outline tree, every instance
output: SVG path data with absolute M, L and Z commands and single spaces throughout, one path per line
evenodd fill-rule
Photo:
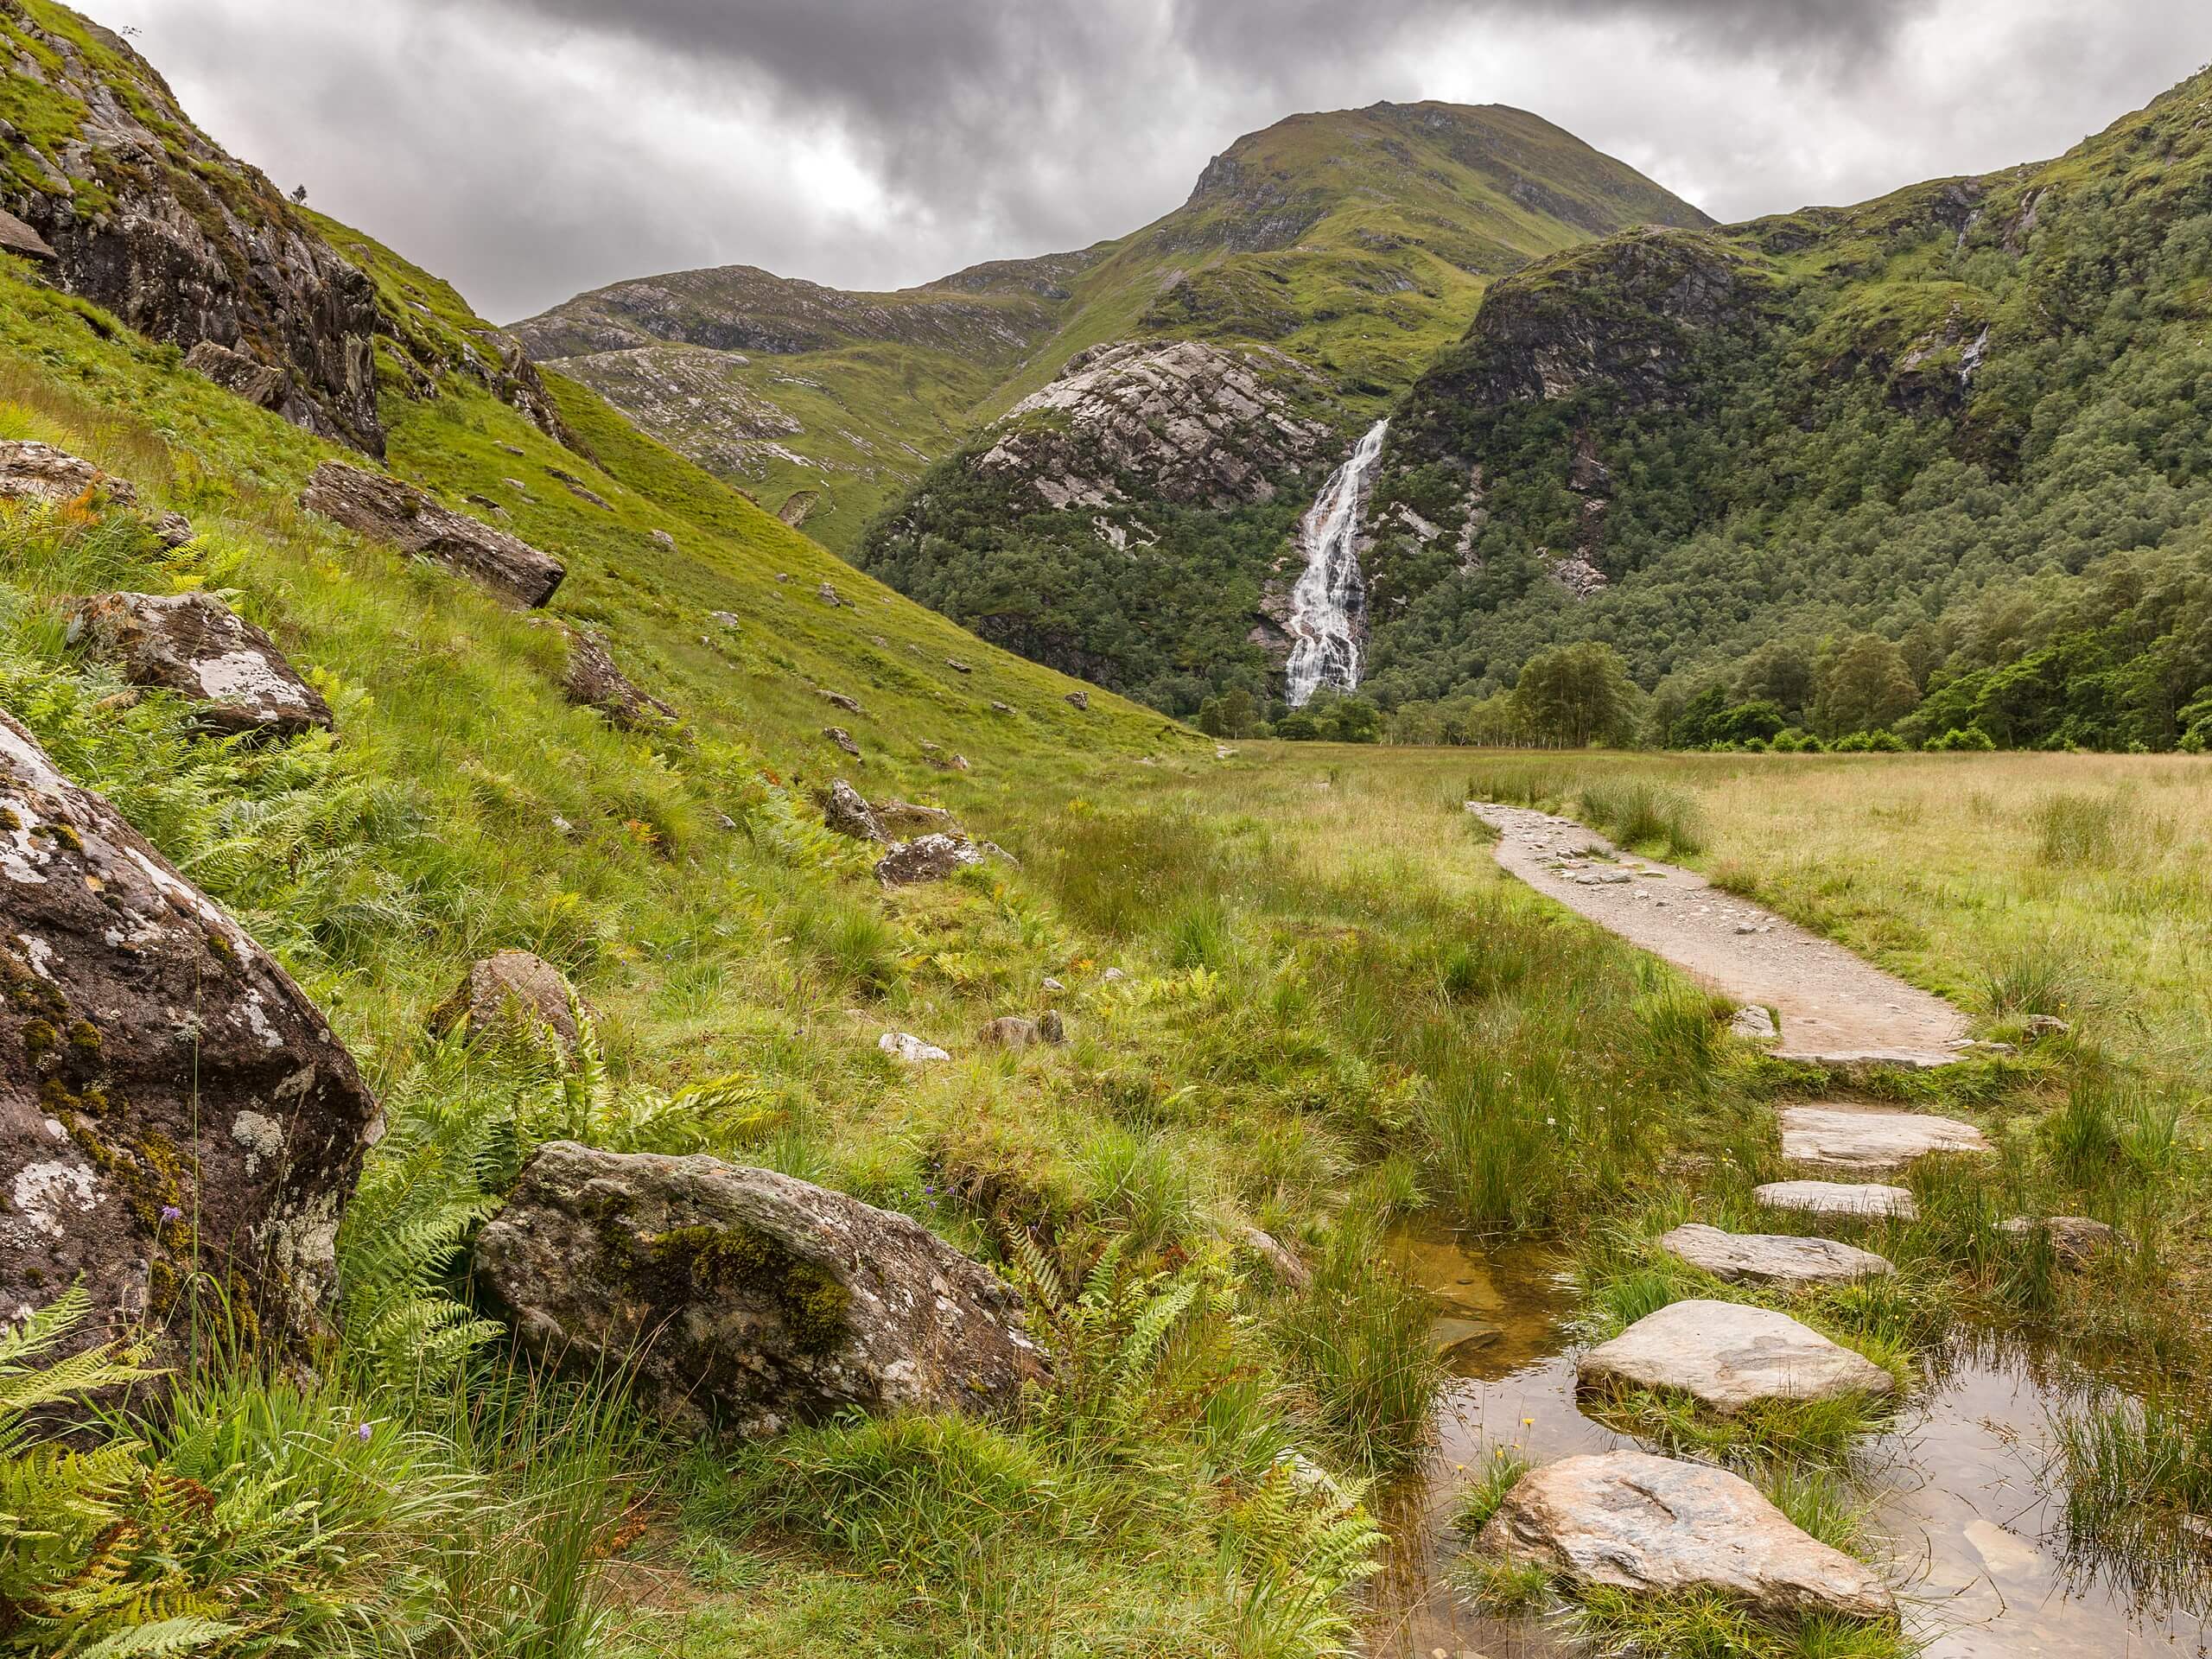
M 1812 712 L 1814 727 L 1829 738 L 1887 728 L 1910 713 L 1920 702 L 1920 692 L 1904 655 L 1896 644 L 1872 634 L 1860 634 L 1835 649 L 1822 665 Z
M 1199 730 L 1211 737 L 1241 739 L 1253 735 L 1259 721 L 1255 702 L 1249 692 L 1239 686 L 1220 696 L 1205 699 L 1196 721 Z
M 1739 703 L 1767 702 L 1778 705 L 1792 719 L 1802 715 L 1814 697 L 1816 677 L 1816 646 L 1802 637 L 1787 637 L 1767 641 L 1745 658 L 1733 683 L 1733 702 Z
M 1612 646 L 1595 642 L 1585 642 L 1537 654 L 1522 665 L 1513 695 L 1518 710 L 1529 729 L 1539 738 L 1580 748 L 1593 742 L 1624 744 L 1632 740 L 1641 695 L 1629 677 L 1624 662 Z
M 295 188 L 290 195 L 290 199 L 295 204 L 304 205 L 309 197 L 307 187 L 302 184 Z

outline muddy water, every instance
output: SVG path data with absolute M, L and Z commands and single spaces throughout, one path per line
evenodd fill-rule
M 2211 1586 L 2181 1606 L 2137 1603 L 2114 1564 L 2069 1559 L 2063 1534 L 2063 1496 L 2051 1486 L 2052 1413 L 2069 1400 L 2069 1386 L 2022 1352 L 1985 1341 L 1962 1344 L 1899 1414 L 1893 1430 L 1866 1446 L 1859 1465 L 1911 1629 L 1932 1659 L 2195 1659 L 2212 1651 Z M 1395 1552 L 1376 1587 L 1368 1651 L 1377 1659 L 1553 1659 L 1577 1649 L 1540 1618 L 1491 1618 L 1466 1605 L 1450 1586 L 1448 1570 L 1465 1546 L 1449 1525 L 1459 1497 L 1500 1445 L 1516 1446 L 1533 1462 L 1635 1444 L 1586 1417 L 1575 1407 L 1573 1348 L 1561 1323 L 1572 1300 L 1558 1258 L 1525 1246 L 1491 1254 L 1461 1249 L 1447 1234 L 1409 1233 L 1394 1241 L 1394 1250 L 1438 1302 L 1437 1341 L 1451 1344 L 1451 1377 L 1439 1402 L 1435 1446 L 1419 1474 L 1391 1496 L 1384 1507 Z

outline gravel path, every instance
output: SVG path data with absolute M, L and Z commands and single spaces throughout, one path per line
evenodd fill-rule
M 1500 833 L 1495 854 L 1501 866 L 1539 892 L 1681 968 L 1703 984 L 1744 1006 L 1770 1007 L 1780 1020 L 1781 1040 L 1775 1052 L 1784 1057 L 1834 1062 L 1866 1061 L 1928 1066 L 1952 1062 L 1966 1037 L 1965 1020 L 1953 1006 L 1876 968 L 1841 947 L 1713 886 L 1693 872 L 1623 854 L 1597 833 L 1572 820 L 1525 809 L 1471 802 L 1467 809 Z

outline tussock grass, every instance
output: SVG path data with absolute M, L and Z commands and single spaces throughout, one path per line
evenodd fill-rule
M 1707 842 L 1702 814 L 1695 798 L 1682 790 L 1638 778 L 1597 779 L 1583 783 L 1575 798 L 1584 817 L 1618 845 L 1635 849 L 1653 849 L 1673 859 L 1701 853 Z

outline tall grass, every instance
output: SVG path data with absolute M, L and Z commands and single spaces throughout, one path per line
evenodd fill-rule
M 1576 794 L 1583 815 L 1617 843 L 1628 849 L 1656 849 L 1669 857 L 1692 856 L 1704 850 L 1707 836 L 1703 811 L 1694 798 L 1685 791 L 1643 779 L 1625 778 L 1585 781 Z
M 1427 1338 L 1434 1312 L 1427 1294 L 1408 1281 L 1389 1259 L 1382 1222 L 1370 1213 L 1344 1217 L 1315 1268 L 1311 1292 L 1293 1306 L 1277 1326 L 1277 1338 L 1289 1367 L 1313 1396 L 1319 1421 L 1338 1446 L 1359 1467 L 1379 1473 L 1408 1467 L 1427 1440 L 1432 1402 L 1443 1372 Z

